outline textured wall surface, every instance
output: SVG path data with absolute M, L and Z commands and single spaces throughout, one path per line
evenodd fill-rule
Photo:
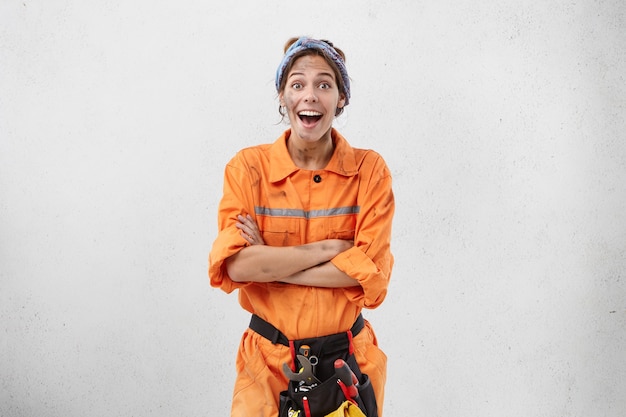
M 346 52 L 354 90 L 351 104 L 335 124 L 353 145 L 379 150 L 392 169 L 397 203 L 393 242 L 396 264 L 387 301 L 378 309 L 367 313 L 389 358 L 386 416 L 622 417 L 626 410 L 626 7 L 624 1 L 364 1 L 272 2 L 242 1 L 0 0 L 0 415 L 4 417 L 228 416 L 237 344 L 248 319 L 235 297 L 210 288 L 206 274 L 208 252 L 216 231 L 216 210 L 225 162 L 241 147 L 274 140 L 287 126 L 279 123 L 273 77 L 287 37 L 304 34 L 330 39 Z

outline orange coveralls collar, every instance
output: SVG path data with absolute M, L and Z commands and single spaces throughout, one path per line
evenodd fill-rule
M 358 173 L 356 158 L 353 149 L 346 140 L 336 129 L 332 128 L 331 133 L 331 137 L 335 145 L 335 150 L 331 159 L 324 170 L 331 171 L 344 176 L 352 176 Z M 269 180 L 273 183 L 283 180 L 294 172 L 300 169 L 293 162 L 289 154 L 286 143 L 291 133 L 291 129 L 287 129 L 271 146 L 270 151 L 270 159 L 274 161 L 270 167 Z

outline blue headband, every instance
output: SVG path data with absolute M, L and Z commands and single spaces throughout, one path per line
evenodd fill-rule
M 276 74 L 275 85 L 278 92 L 283 78 L 287 74 L 284 74 L 286 68 L 296 53 L 309 49 L 313 49 L 321 51 L 325 56 L 333 61 L 339 70 L 344 85 L 343 92 L 345 96 L 345 105 L 348 105 L 350 96 L 350 83 L 344 61 L 334 48 L 326 42 L 306 37 L 301 37 L 288 48 L 277 70 Z

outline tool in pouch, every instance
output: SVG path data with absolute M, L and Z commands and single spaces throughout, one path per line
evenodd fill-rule
M 359 383 L 357 377 L 346 362 L 341 359 L 337 359 L 334 363 L 335 372 L 338 378 L 337 382 L 347 400 L 358 406 L 359 393 L 358 391 Z
M 289 365 L 286 363 L 283 364 L 283 372 L 288 379 L 298 383 L 298 387 L 297 388 L 299 392 L 303 392 L 308 391 L 322 382 L 315 376 L 315 367 L 318 362 L 317 356 L 311 355 L 311 351 L 309 345 L 302 345 L 299 350 L 300 353 L 296 357 L 302 368 L 297 372 L 293 372 Z
M 298 369 L 298 362 L 301 368 L 295 373 L 287 363 L 283 363 L 283 372 L 290 381 L 293 394 L 299 397 L 301 401 L 294 402 L 286 399 L 285 407 L 281 407 L 281 416 L 294 417 L 322 417 L 328 415 L 342 415 L 365 416 L 361 409 L 363 405 L 359 397 L 359 389 L 360 385 L 358 379 L 347 363 L 342 359 L 336 359 L 333 364 L 334 368 L 334 375 L 322 382 L 315 374 L 315 365 L 319 362 L 317 357 L 311 354 L 310 346 L 302 345 L 296 358 L 296 369 Z M 339 408 L 335 408 L 340 404 Z

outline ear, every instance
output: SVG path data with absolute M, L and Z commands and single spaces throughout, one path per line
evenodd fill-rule
M 343 108 L 345 105 L 345 95 L 342 94 L 338 102 L 337 107 L 338 108 Z
M 280 106 L 285 106 L 283 93 L 281 93 L 283 92 L 279 93 L 278 98 L 279 98 L 279 102 Z

